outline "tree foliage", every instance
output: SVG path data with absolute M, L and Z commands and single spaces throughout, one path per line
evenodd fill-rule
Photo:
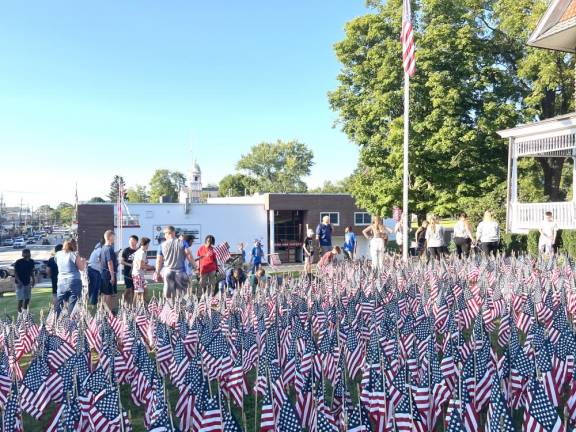
M 126 191 L 125 189 L 126 185 L 125 181 L 123 177 L 119 175 L 115 175 L 112 182 L 111 181 L 110 190 L 108 197 L 111 202 L 116 202 L 118 200 L 119 190 L 121 189 L 124 193 L 125 196 Z
M 222 178 L 218 186 L 219 191 L 219 195 L 223 197 L 228 196 L 239 196 L 250 195 L 258 191 L 258 186 L 257 181 L 253 178 L 243 174 L 238 173 L 236 174 L 230 174 Z
M 150 197 L 147 191 L 146 186 L 141 185 L 137 185 L 132 187 L 127 190 L 127 198 L 129 202 L 136 203 L 144 203 L 149 202 Z
M 93 197 L 87 202 L 92 203 L 105 203 L 106 201 L 102 198 L 98 196 L 94 197 Z
M 574 110 L 574 55 L 566 53 L 529 47 L 526 43 L 530 34 L 535 28 L 550 2 L 543 0 L 499 0 L 494 2 L 494 14 L 497 25 L 495 36 L 501 43 L 507 45 L 509 50 L 509 57 L 507 65 L 508 72 L 517 78 L 518 102 L 521 107 L 522 122 L 541 120 L 568 113 Z M 525 186 L 524 191 L 530 191 L 526 186 L 531 184 L 533 195 L 523 198 L 529 201 L 545 200 L 560 201 L 567 198 L 570 181 L 565 177 L 572 170 L 565 170 L 566 158 L 538 158 L 531 161 L 522 161 Z
M 351 193 L 351 186 L 352 176 L 343 179 L 339 181 L 333 182 L 329 181 L 325 181 L 322 186 L 315 188 L 309 190 L 309 192 L 314 193 Z
M 279 140 L 274 143 L 263 142 L 252 147 L 249 153 L 242 156 L 236 167 L 255 180 L 260 192 L 304 192 L 308 189 L 302 178 L 309 175 L 313 162 L 313 152 L 304 144 L 297 141 L 283 141 Z
M 185 182 L 185 178 L 180 172 L 173 172 L 166 169 L 157 169 L 154 173 L 150 181 L 149 188 L 150 189 L 149 198 L 150 202 L 159 202 L 160 198 L 164 196 L 168 197 L 173 202 L 177 202 L 178 198 L 178 194 Z M 181 181 L 183 177 L 184 181 Z
M 571 109 L 573 87 L 572 56 L 526 47 L 526 40 L 546 6 L 544 0 L 420 0 L 414 4 L 417 71 L 410 84 L 410 208 L 421 215 L 430 211 L 447 216 L 465 205 L 477 205 L 476 197 L 486 197 L 498 191 L 505 193 L 507 143 L 496 135 L 497 130 L 515 126 L 519 122 L 549 117 Z M 373 12 L 347 23 L 345 39 L 334 46 L 342 67 L 337 88 L 329 94 L 330 105 L 339 114 L 338 122 L 349 138 L 360 146 L 359 167 L 352 180 L 352 192 L 360 205 L 376 213 L 389 213 L 392 206 L 401 204 L 402 184 L 403 103 L 400 31 L 402 0 L 371 1 Z M 562 166 L 550 165 L 543 187 L 546 196 L 554 197 L 554 167 L 561 170 Z

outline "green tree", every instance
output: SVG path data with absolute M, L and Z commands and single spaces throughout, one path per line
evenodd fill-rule
M 452 214 L 458 209 L 460 201 L 484 195 L 499 185 L 506 177 L 506 145 L 494 131 L 516 125 L 518 118 L 515 102 L 510 96 L 515 90 L 514 78 L 500 65 L 508 49 L 493 38 L 487 23 L 491 16 L 490 0 L 421 0 L 414 9 L 417 71 L 411 82 L 410 107 L 410 208 L 420 215 L 432 212 L 442 215 Z M 400 34 L 402 0 L 373 1 L 373 13 L 356 18 L 346 25 L 346 38 L 335 46 L 337 56 L 342 64 L 338 88 L 329 94 L 330 105 L 339 115 L 338 123 L 351 140 L 360 146 L 359 167 L 351 182 L 351 190 L 359 205 L 375 213 L 389 213 L 392 206 L 401 204 L 402 190 L 403 96 Z
M 141 185 L 137 185 L 132 187 L 127 190 L 127 198 L 129 202 L 136 203 L 144 203 L 149 202 L 150 197 L 147 191 L 146 186 Z
M 522 122 L 530 122 L 549 118 L 574 111 L 574 55 L 566 53 L 529 47 L 526 43 L 550 2 L 543 0 L 496 0 L 494 7 L 494 20 L 496 24 L 493 33 L 500 43 L 508 47 L 507 60 L 504 64 L 509 74 L 516 77 L 516 100 L 521 108 Z M 523 175 L 531 178 L 524 181 L 537 187 L 534 191 L 534 198 L 545 198 L 554 201 L 566 200 L 569 186 L 562 184 L 567 183 L 563 173 L 567 158 L 537 158 L 531 162 L 523 162 Z
M 176 202 L 178 198 L 179 186 L 175 181 L 174 173 L 166 169 L 157 169 L 154 173 L 150 181 L 149 187 L 150 191 L 150 202 L 159 202 L 160 198 L 164 196 L 168 197 L 172 202 Z
M 304 192 L 308 189 L 302 178 L 309 175 L 313 162 L 313 152 L 304 144 L 297 141 L 278 141 L 274 143 L 263 142 L 252 147 L 249 153 L 242 156 L 236 167 L 257 181 L 259 192 Z
M 186 186 L 186 177 L 183 173 L 176 171 L 172 172 L 170 172 L 170 178 L 173 183 L 175 186 L 178 193 Z
M 56 208 L 53 213 L 54 222 L 65 225 L 70 225 L 74 216 L 75 209 L 73 205 L 69 203 L 65 202 L 61 202 Z
M 250 195 L 258 191 L 257 181 L 253 178 L 242 174 L 236 173 L 238 174 L 230 174 L 222 178 L 218 186 L 219 190 L 219 195 L 223 197 L 228 196 L 243 196 L 246 194 Z
M 125 181 L 123 177 L 118 175 L 115 175 L 112 182 L 111 181 L 110 190 L 108 197 L 111 202 L 116 202 L 118 199 L 118 195 L 120 188 L 120 186 L 123 191 L 125 196 L 126 192 L 125 187 L 126 184 Z
M 352 177 L 347 177 L 337 182 L 325 181 L 322 186 L 315 188 L 309 190 L 309 192 L 314 193 L 351 193 L 351 183 Z
M 103 203 L 107 202 L 102 198 L 97 196 L 95 197 L 93 197 L 87 202 L 92 203 Z

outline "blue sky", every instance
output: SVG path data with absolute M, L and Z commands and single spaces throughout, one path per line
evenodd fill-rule
M 215 182 L 234 169 L 237 159 L 258 141 L 299 139 L 315 152 L 315 165 L 307 182 L 313 186 L 348 175 L 356 165 L 358 150 L 339 130 L 332 128 L 336 115 L 328 107 L 327 92 L 335 88 L 339 66 L 332 45 L 343 38 L 345 22 L 367 12 L 363 0 L 225 1 L 122 1 L 103 0 L 96 2 L 58 1 L 5 2 L 0 12 L 0 146 L 3 163 L 0 172 L 0 190 L 9 205 L 23 200 L 32 205 L 73 200 L 74 182 L 78 182 L 80 200 L 107 193 L 113 174 L 120 173 L 129 184 L 147 184 L 155 168 L 188 171 L 193 154 L 202 168 L 204 183 Z

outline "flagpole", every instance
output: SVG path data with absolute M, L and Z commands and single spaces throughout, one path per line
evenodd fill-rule
M 408 259 L 410 223 L 408 203 L 409 177 L 409 129 L 409 74 L 404 72 L 404 131 L 403 154 L 403 209 L 402 214 L 403 224 L 402 236 L 403 234 L 403 247 L 402 254 L 405 261 Z

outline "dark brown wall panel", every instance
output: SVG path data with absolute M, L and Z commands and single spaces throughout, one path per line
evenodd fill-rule
M 104 232 L 109 229 L 114 229 L 114 208 L 113 204 L 81 204 L 78 208 L 78 235 L 79 249 L 81 256 L 88 258 L 95 245 L 102 237 Z

